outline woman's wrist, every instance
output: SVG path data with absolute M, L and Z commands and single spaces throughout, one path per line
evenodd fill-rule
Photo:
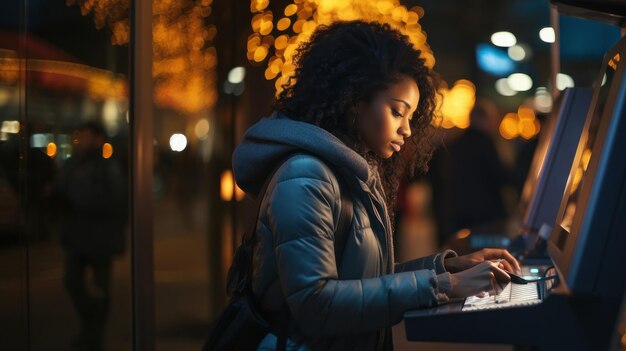
M 453 250 L 447 249 L 442 252 L 438 255 L 439 257 L 437 266 L 440 266 L 436 269 L 438 273 L 447 272 L 454 272 L 459 269 L 455 266 L 456 260 L 449 262 L 447 261 L 458 257 L 457 253 Z
M 444 273 L 439 274 L 436 276 L 437 280 L 437 284 L 438 282 L 437 288 L 438 292 L 448 294 L 452 291 L 452 287 L 451 276 L 452 276 L 448 271 Z
M 444 266 L 446 270 L 447 271 L 453 273 L 458 271 L 458 268 L 455 263 L 456 263 L 458 255 L 457 257 L 452 257 L 444 259 Z

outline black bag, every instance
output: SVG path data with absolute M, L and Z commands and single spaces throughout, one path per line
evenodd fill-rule
M 241 245 L 237 248 L 233 262 L 229 270 L 227 280 L 227 292 L 230 299 L 225 309 L 217 320 L 215 325 L 208 339 L 202 349 L 204 351 L 245 351 L 256 350 L 263 338 L 271 331 L 275 332 L 278 338 L 277 350 L 286 350 L 287 328 L 289 317 L 288 310 L 283 318 L 280 326 L 271 326 L 258 308 L 251 290 L 252 258 L 252 252 L 256 242 L 256 224 L 260 210 L 260 206 L 268 185 L 274 174 L 283 162 L 279 162 L 277 166 L 268 177 L 259 194 L 256 201 L 256 215 L 251 225 L 251 229 L 244 233 Z M 335 238 L 335 251 L 337 266 L 341 260 L 353 212 L 353 206 L 344 177 L 329 164 L 339 181 L 341 191 L 342 203 L 341 212 Z

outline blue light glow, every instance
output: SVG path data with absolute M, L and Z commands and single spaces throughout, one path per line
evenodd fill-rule
M 510 59 L 506 50 L 500 49 L 488 44 L 478 44 L 476 50 L 476 56 L 479 67 L 483 70 L 491 74 L 498 76 L 510 74 L 515 68 L 515 63 Z

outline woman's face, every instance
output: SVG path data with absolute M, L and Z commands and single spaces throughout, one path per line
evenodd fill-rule
M 371 101 L 361 103 L 357 106 L 359 134 L 367 150 L 375 152 L 378 156 L 386 159 L 392 156 L 394 152 L 400 151 L 405 139 L 411 135 L 409 121 L 413 116 L 419 101 L 419 90 L 415 81 L 409 77 L 403 77 L 400 81 L 392 85 L 386 90 L 377 93 Z

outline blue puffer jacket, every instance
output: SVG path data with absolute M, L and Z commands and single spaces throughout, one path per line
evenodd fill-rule
M 401 321 L 404 311 L 435 305 L 438 300 L 438 274 L 446 274 L 442 259 L 457 254 L 448 251 L 402 264 L 394 264 L 392 236 L 381 183 L 376 168 L 330 133 L 316 126 L 274 114 L 252 126 L 234 152 L 233 162 L 236 181 L 243 190 L 255 197 L 277 162 L 298 151 L 307 153 L 295 155 L 282 164 L 271 181 L 263 199 L 257 225 L 258 245 L 254 253 L 253 290 L 264 313 L 272 318 L 287 306 L 290 313 L 289 350 L 374 350 L 389 349 L 390 341 L 389 327 Z M 351 191 L 354 213 L 344 253 L 337 269 L 334 251 L 334 235 L 341 209 L 341 197 L 337 177 L 325 162 L 334 164 L 343 175 Z M 277 337 L 270 333 L 260 344 L 258 350 L 275 350 Z

